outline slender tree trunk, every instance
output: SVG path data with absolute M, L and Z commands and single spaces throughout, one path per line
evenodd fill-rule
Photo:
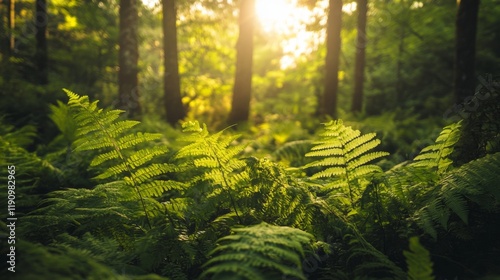
M 8 18 L 8 9 L 7 7 L 8 3 L 4 1 L 0 0 L 0 48 L 1 62 L 4 63 L 8 57 L 9 55 L 10 39 L 8 33 L 9 35 Z
M 395 86 L 396 96 L 396 100 L 397 104 L 399 104 L 404 101 L 403 86 L 403 79 L 402 75 L 403 61 L 403 56 L 405 49 L 406 28 L 405 25 L 401 25 L 400 28 L 400 36 L 399 40 L 398 53 L 396 69 L 396 82 Z
M 139 56 L 138 49 L 138 4 L 136 0 L 120 0 L 120 7 L 119 12 L 120 22 L 119 26 L 120 30 L 119 39 L 119 43 L 120 47 L 119 52 L 119 73 L 118 77 L 119 89 L 119 94 L 118 107 L 126 111 L 128 115 L 133 118 L 140 116 L 141 110 L 139 101 L 138 72 L 138 60 Z
M 177 41 L 176 18 L 176 13 L 175 0 L 163 0 L 163 30 L 164 34 L 163 38 L 164 42 L 163 46 L 164 50 L 164 97 L 167 121 L 173 126 L 185 117 L 185 113 L 181 98 L 180 89 L 180 84 L 178 68 L 178 52 Z
M 254 0 L 240 0 L 239 31 L 239 36 L 236 48 L 237 50 L 237 56 L 235 82 L 233 92 L 232 104 L 228 122 L 231 124 L 244 122 L 248 121 L 250 106 L 251 95 L 252 73 L 253 47 L 253 39 L 255 15 L 255 4 Z
M 36 12 L 35 16 L 36 36 L 36 45 L 35 62 L 37 69 L 37 84 L 44 85 L 48 83 L 48 53 L 46 31 L 48 21 L 47 4 L 46 0 L 36 0 Z
M 327 55 L 326 53 L 325 68 L 324 93 L 323 98 L 323 115 L 328 115 L 333 118 L 337 118 L 337 109 L 338 81 L 339 60 L 340 56 L 341 44 L 342 5 L 342 0 L 329 0 L 329 9 L 327 22 L 326 39 Z
M 352 102 L 351 112 L 362 112 L 363 94 L 364 77 L 365 59 L 365 50 L 367 42 L 366 35 L 367 9 L 367 0 L 357 0 L 357 9 L 358 13 L 357 26 L 356 56 L 355 62 L 354 85 L 354 90 Z
M 455 68 L 454 77 L 455 96 L 456 102 L 462 102 L 465 98 L 474 94 L 475 86 L 475 50 L 476 38 L 477 20 L 480 2 L 480 0 L 459 0 L 456 22 Z
M 8 40 L 7 44 L 8 42 L 9 49 L 8 47 L 9 53 L 9 57 L 13 53 L 15 46 L 15 38 L 14 34 L 15 24 L 15 0 L 6 0 L 7 10 L 7 14 Z

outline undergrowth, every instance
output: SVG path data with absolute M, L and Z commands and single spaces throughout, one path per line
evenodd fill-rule
M 324 124 L 322 132 L 311 140 L 291 139 L 267 157 L 255 157 L 251 151 L 255 146 L 228 130 L 211 133 L 205 125 L 192 121 L 183 124 L 183 136 L 174 141 L 161 133 L 143 132 L 139 122 L 123 119 L 120 110 L 102 109 L 87 97 L 66 91 L 70 101 L 51 107 L 51 117 L 62 134 L 39 155 L 26 149 L 36 132 L 29 126 L 17 131 L 5 124 L 1 124 L 0 149 L 7 157 L 1 161 L 4 165 L 15 164 L 22 171 L 38 175 L 21 182 L 18 197 L 31 197 L 32 203 L 26 206 L 18 236 L 21 248 L 32 258 L 31 263 L 42 260 L 62 274 L 80 273 L 83 278 L 136 279 L 431 279 L 435 277 L 484 276 L 473 267 L 448 271 L 442 267 L 452 263 L 465 268 L 468 257 L 455 257 L 452 249 L 479 255 L 456 244 L 461 240 L 482 237 L 481 249 L 498 258 L 498 242 L 484 234 L 483 229 L 499 233 L 498 226 L 489 224 L 480 214 L 498 218 L 499 205 L 500 155 L 494 150 L 466 162 L 458 161 L 460 150 L 455 149 L 465 131 L 461 121 L 445 127 L 435 141 L 413 158 L 384 170 L 378 161 L 389 154 L 380 150 L 380 141 L 375 133 L 363 133 L 337 120 Z M 38 192 L 40 185 L 49 182 L 56 184 L 47 194 Z M 73 262 L 84 263 L 86 272 L 77 272 Z M 39 268 L 21 261 L 19 270 L 33 266 L 35 273 Z M 496 267 L 493 262 L 486 262 L 493 273 Z M 66 263 L 55 256 L 68 256 Z M 6 236 L 7 229 L 3 224 L 1 235 Z

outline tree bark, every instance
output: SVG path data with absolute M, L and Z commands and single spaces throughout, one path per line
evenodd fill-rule
M 323 115 L 328 115 L 333 118 L 337 118 L 337 111 L 338 79 L 338 74 L 340 57 L 341 43 L 342 5 L 343 6 L 342 0 L 329 0 L 329 7 L 326 32 L 326 44 L 327 52 L 325 62 L 325 78 L 324 83 L 323 106 Z
M 356 55 L 355 62 L 354 85 L 354 90 L 352 102 L 351 112 L 362 112 L 363 98 L 364 75 L 365 61 L 365 50 L 367 42 L 366 35 L 367 9 L 367 0 L 357 0 L 357 9 L 358 13 L 357 26 Z
M 461 0 L 458 5 L 458 9 L 456 18 L 455 59 L 454 84 L 456 102 L 462 102 L 465 98 L 474 94 L 475 88 L 475 53 L 477 22 L 480 0 Z
M 239 31 L 239 36 L 236 48 L 237 50 L 237 56 L 235 80 L 233 91 L 232 104 L 228 122 L 229 124 L 240 123 L 248 121 L 249 116 L 251 95 L 252 75 L 253 45 L 253 40 L 255 15 L 255 4 L 254 0 L 240 0 Z
M 185 113 L 181 98 L 180 89 L 180 81 L 178 69 L 178 51 L 177 40 L 176 17 L 176 13 L 175 0 L 162 0 L 163 8 L 163 33 L 164 46 L 163 44 L 164 52 L 164 98 L 167 121 L 172 125 L 176 124 L 185 117 Z
M 120 0 L 120 5 L 119 14 L 120 22 L 119 27 L 120 31 L 119 36 L 119 71 L 118 78 L 119 88 L 118 107 L 126 111 L 128 116 L 134 118 L 139 117 L 141 113 L 141 109 L 139 101 L 138 72 L 138 60 L 139 56 L 138 49 L 138 5 L 136 0 Z
M 396 102 L 397 104 L 401 104 L 404 100 L 402 71 L 403 67 L 403 57 L 405 50 L 406 28 L 403 24 L 400 27 L 400 33 L 398 50 L 398 54 L 396 68 L 396 81 L 395 85 L 396 97 Z
M 9 52 L 12 56 L 12 54 L 16 45 L 16 43 L 14 35 L 14 29 L 16 26 L 16 1 L 14 0 L 8 0 L 7 3 L 7 22 L 9 30 L 8 37 L 9 35 Z
M 1 63 L 5 62 L 9 55 L 10 40 L 9 36 L 8 15 L 8 7 L 7 9 L 8 2 L 3 2 L 5 1 L 0 0 L 0 47 Z
M 37 69 L 37 84 L 44 85 L 48 84 L 48 52 L 46 32 L 48 22 L 47 5 L 46 0 L 36 0 L 36 12 L 35 16 L 36 36 L 36 43 L 35 62 Z

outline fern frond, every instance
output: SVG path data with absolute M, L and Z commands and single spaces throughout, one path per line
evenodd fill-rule
M 451 164 L 453 163 L 449 156 L 450 156 L 454 149 L 454 145 L 458 142 L 460 135 L 461 121 L 444 127 L 434 144 L 424 148 L 414 159 L 414 161 L 411 165 L 418 167 L 423 167 L 435 169 L 437 170 L 438 174 L 442 174 L 446 172 Z
M 310 179 L 315 179 L 326 178 L 330 180 L 329 186 L 335 186 L 342 189 L 346 193 L 348 193 L 352 204 L 361 191 L 354 188 L 358 184 L 359 180 L 364 178 L 368 175 L 381 172 L 381 168 L 375 165 L 369 165 L 368 163 L 374 160 L 389 155 L 385 152 L 370 152 L 380 144 L 380 140 L 374 139 L 376 135 L 373 133 L 362 135 L 360 131 L 344 126 L 341 120 L 325 123 L 325 130 L 321 135 L 322 139 L 313 143 L 316 144 L 305 157 L 318 157 L 322 158 L 304 166 L 304 168 L 319 167 L 324 170 L 315 173 Z
M 299 279 L 306 279 L 302 272 L 302 264 L 301 260 L 305 257 L 304 249 L 311 248 L 313 236 L 308 233 L 293 228 L 273 226 L 262 222 L 261 224 L 249 227 L 232 229 L 235 234 L 224 237 L 218 240 L 219 245 L 210 253 L 215 256 L 203 265 L 207 269 L 202 273 L 201 278 L 210 276 L 211 279 L 221 279 L 225 277 L 233 279 L 281 279 L 286 276 L 295 277 Z
M 413 280 L 431 280 L 435 279 L 432 268 L 433 264 L 430 258 L 430 254 L 420 243 L 418 237 L 411 237 L 409 241 L 409 247 L 410 251 L 403 251 L 407 264 L 408 268 L 408 279 Z
M 415 213 L 414 218 L 418 225 L 422 227 L 425 232 L 437 239 L 436 223 L 446 229 L 448 224 L 450 214 L 453 213 L 458 216 L 463 223 L 468 224 L 468 205 L 469 201 L 477 203 L 479 207 L 487 210 L 498 209 L 500 202 L 500 193 L 499 189 L 500 175 L 500 153 L 496 153 L 470 162 L 446 174 L 439 182 L 440 187 L 436 195 L 432 197 L 427 206 L 424 206 Z
M 77 137 L 75 143 L 76 151 L 98 150 L 102 152 L 92 160 L 90 165 L 94 167 L 104 167 L 103 171 L 93 179 L 104 180 L 109 178 L 122 179 L 125 185 L 135 190 L 144 212 L 148 224 L 150 224 L 149 217 L 145 203 L 146 198 L 161 196 L 164 191 L 181 186 L 175 183 L 170 184 L 163 181 L 153 180 L 156 176 L 170 172 L 174 170 L 170 164 L 151 163 L 159 157 L 166 154 L 168 150 L 165 146 L 155 145 L 147 147 L 142 147 L 161 138 L 161 134 L 145 133 L 130 133 L 130 129 L 136 126 L 140 122 L 127 120 L 119 120 L 120 114 L 124 111 L 118 110 L 105 110 L 97 107 L 98 101 L 90 102 L 87 96 L 80 96 L 68 90 L 64 90 L 69 98 L 68 104 L 74 113 L 74 119 L 78 124 Z
M 192 185 L 200 183 L 200 181 L 209 182 L 214 187 L 206 197 L 218 197 L 218 194 L 224 193 L 228 196 L 235 214 L 239 217 L 238 209 L 234 193 L 237 186 L 241 186 L 249 180 L 248 172 L 245 169 L 246 163 L 237 157 L 243 150 L 245 146 L 241 145 L 231 146 L 232 142 L 239 138 L 239 135 L 235 135 L 224 137 L 223 131 L 214 134 L 210 134 L 207 129 L 206 125 L 200 126 L 198 122 L 190 122 L 184 125 L 184 131 L 190 134 L 179 140 L 190 143 L 178 151 L 175 158 L 184 162 L 180 167 L 184 172 L 192 172 L 196 174 L 195 179 L 190 180 Z

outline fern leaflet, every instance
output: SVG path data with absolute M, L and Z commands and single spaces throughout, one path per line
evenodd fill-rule
M 211 279 L 249 279 L 253 280 L 266 279 L 280 279 L 284 276 L 294 277 L 298 279 L 306 279 L 302 272 L 302 260 L 305 255 L 304 249 L 312 248 L 311 243 L 313 236 L 301 230 L 288 227 L 273 226 L 262 222 L 261 224 L 249 227 L 233 229 L 235 234 L 224 237 L 218 240 L 219 245 L 210 253 L 215 256 L 203 265 L 207 268 L 200 277 L 211 276 Z
M 382 171 L 381 167 L 367 163 L 387 155 L 388 152 L 370 151 L 380 145 L 380 140 L 375 139 L 376 133 L 361 135 L 360 131 L 344 126 L 341 120 L 325 123 L 325 131 L 321 134 L 322 139 L 314 143 L 315 145 L 305 157 L 317 157 L 322 158 L 311 163 L 305 166 L 305 168 L 319 168 L 324 169 L 316 173 L 310 178 L 314 179 L 321 178 L 334 178 L 326 186 L 331 187 L 338 188 L 349 194 L 350 203 L 354 203 L 355 197 L 361 192 L 355 190 L 353 186 L 358 185 L 360 180 L 368 175 Z

